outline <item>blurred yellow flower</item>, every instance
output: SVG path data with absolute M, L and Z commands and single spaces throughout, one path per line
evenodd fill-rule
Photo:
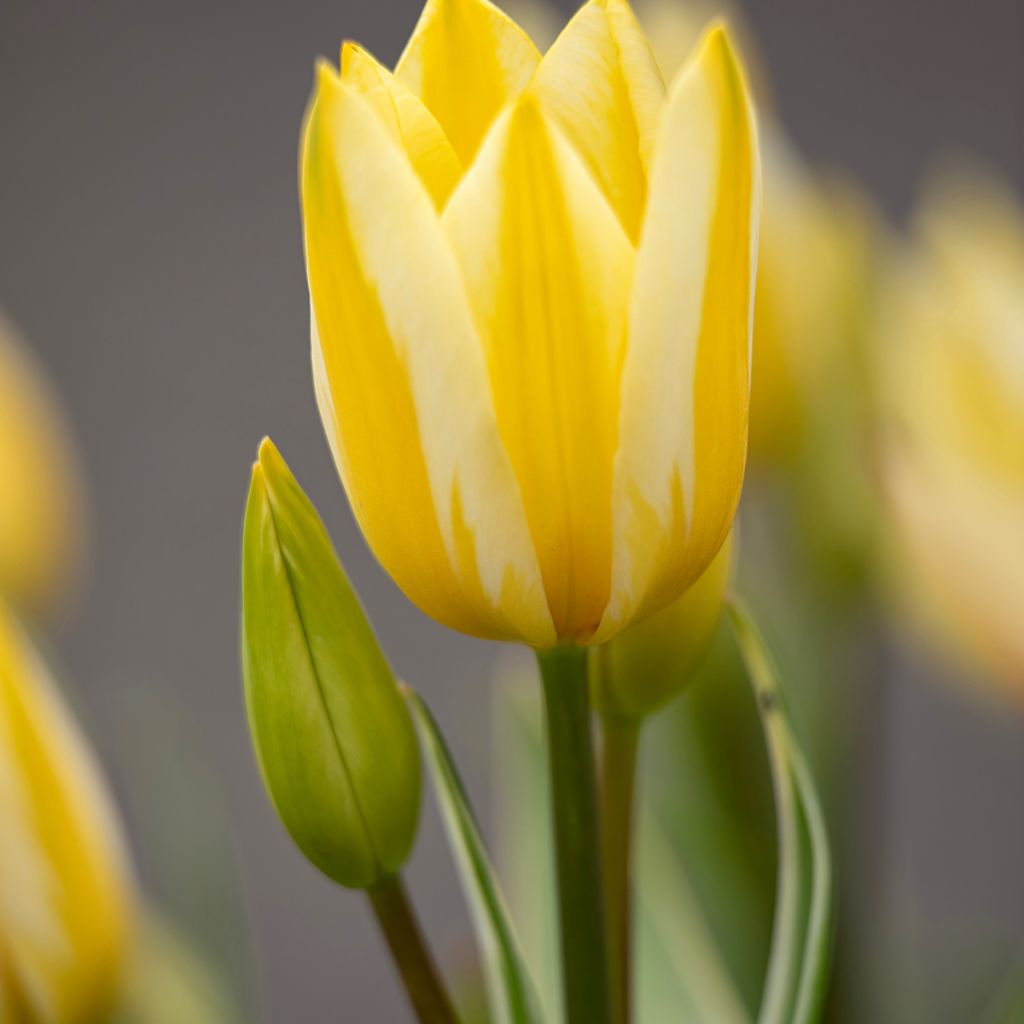
M 12 328 L 0 317 L 0 593 L 16 605 L 34 613 L 48 610 L 65 589 L 79 557 L 83 508 L 81 487 L 64 424 L 45 380 Z
M 902 254 L 889 290 L 879 354 L 886 359 L 884 406 L 886 420 L 881 457 L 886 492 L 899 544 L 896 551 L 897 584 L 940 643 L 948 639 L 1024 699 L 1024 475 L 1024 208 L 1005 188 L 974 173 L 938 182 L 920 206 L 914 248 Z
M 71 1024 L 100 1019 L 115 999 L 121 965 L 127 950 L 133 897 L 118 829 L 97 767 L 40 658 L 13 617 L 0 606 L 0 1021 L 27 1021 L 42 1024 Z
M 316 387 L 325 428 L 357 520 L 381 562 L 415 604 L 449 626 L 481 636 L 520 639 L 541 648 L 563 641 L 602 642 L 629 622 L 670 602 L 703 573 L 729 532 L 742 483 L 746 450 L 752 298 L 759 196 L 756 134 L 743 76 L 724 29 L 713 27 L 668 92 L 641 30 L 625 0 L 593 0 L 579 11 L 543 58 L 521 28 L 485 0 L 430 0 L 393 75 L 355 46 L 345 45 L 339 73 L 322 67 L 302 142 L 302 192 Z

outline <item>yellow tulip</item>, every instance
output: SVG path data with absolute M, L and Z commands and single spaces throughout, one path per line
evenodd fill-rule
M 899 543 L 895 554 L 896 582 L 918 618 L 940 641 L 955 640 L 954 648 L 990 671 L 992 677 L 1024 699 L 1024 630 L 1020 627 L 1024 599 L 1024 207 L 1006 190 L 978 175 L 949 180 L 936 186 L 919 211 L 915 247 L 903 256 L 893 276 L 879 352 L 886 360 L 885 429 L 881 458 L 890 510 Z
M 81 487 L 66 431 L 55 402 L 40 371 L 9 325 L 0 318 L 0 594 L 20 607 L 36 612 L 48 610 L 66 587 L 78 557 L 81 537 L 82 501 Z
M 315 384 L 326 432 L 357 520 L 379 560 L 414 603 L 447 625 L 479 636 L 522 640 L 534 646 L 599 642 L 679 596 L 705 570 L 730 532 L 745 465 L 759 178 L 755 125 L 741 70 L 724 28 L 713 26 L 668 91 L 626 0 L 593 0 L 581 9 L 542 58 L 521 28 L 485 0 L 430 0 L 393 74 L 348 44 L 339 71 L 321 67 L 303 136 L 301 177 Z
M 99 770 L 42 663 L 14 619 L 0 607 L 0 1020 L 66 1024 L 102 1019 L 115 999 L 121 965 L 127 951 L 132 899 L 120 837 Z

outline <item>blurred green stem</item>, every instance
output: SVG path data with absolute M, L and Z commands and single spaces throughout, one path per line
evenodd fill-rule
M 590 713 L 586 648 L 565 646 L 537 652 L 544 690 L 554 821 L 563 975 L 567 1024 L 612 1024 L 598 810 Z
M 404 884 L 399 875 L 393 875 L 379 882 L 366 891 L 420 1024 L 458 1024 L 458 1019 L 408 899 Z
M 601 717 L 601 767 L 600 776 L 605 900 L 607 911 L 614 1024 L 628 1024 L 631 1019 L 632 987 L 632 873 L 631 869 L 634 796 L 640 722 L 633 719 Z

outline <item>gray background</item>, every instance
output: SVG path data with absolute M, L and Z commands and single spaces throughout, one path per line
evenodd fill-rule
M 237 660 L 239 528 L 249 466 L 260 436 L 271 433 L 320 508 L 398 670 L 417 683 L 436 707 L 478 800 L 487 789 L 486 689 L 493 648 L 443 631 L 411 608 L 372 561 L 350 519 L 315 413 L 308 362 L 307 311 L 296 190 L 297 133 L 317 54 L 335 55 L 341 37 L 356 37 L 388 63 L 396 58 L 418 12 L 416 1 L 281 3 L 34 3 L 0 1 L 0 304 L 31 339 L 62 394 L 81 447 L 93 501 L 92 560 L 79 602 L 57 635 L 57 645 L 130 816 L 144 879 L 189 918 L 212 917 L 230 933 L 231 888 L 217 887 L 198 908 L 185 897 L 190 860 L 218 854 L 212 812 L 226 808 L 268 1021 L 405 1021 L 406 1011 L 361 898 L 334 889 L 297 855 L 271 813 L 253 768 L 241 701 Z M 770 67 L 784 119 L 807 156 L 858 175 L 899 217 L 932 159 L 949 150 L 974 150 L 1020 183 L 1024 180 L 1024 6 L 1018 1 L 865 0 L 841 4 L 781 1 L 745 5 Z M 907 680 L 889 691 L 872 755 L 890 776 L 879 812 L 888 823 L 891 893 L 919 890 L 947 913 L 1023 921 L 1024 739 L 1020 726 L 962 700 L 956 692 Z M 462 950 L 467 930 L 431 807 L 411 875 L 417 898 L 440 948 Z M 154 852 L 169 835 L 173 856 Z

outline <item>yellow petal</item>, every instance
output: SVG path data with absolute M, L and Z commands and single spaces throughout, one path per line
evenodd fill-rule
M 381 118 L 388 131 L 403 148 L 438 208 L 443 205 L 462 172 L 461 165 L 451 145 L 437 121 L 423 103 L 365 50 L 352 42 L 345 42 L 341 52 L 341 79 L 364 96 Z
M 132 898 L 132 886 L 116 821 L 98 769 L 41 661 L 12 617 L 0 607 L 0 836 L 0 1019 L 64 1022 L 107 1019 L 128 947 Z
M 665 88 L 650 47 L 626 0 L 590 0 L 574 17 L 539 64 L 531 89 L 576 147 L 617 212 L 631 240 L 637 241 L 647 195 L 647 172 L 656 133 L 658 117 L 665 100 Z
M 487 131 L 501 109 L 526 86 L 540 58 L 530 38 L 511 19 L 487 0 L 427 0 L 419 21 L 396 68 L 396 77 L 421 99 L 439 121 L 464 165 L 469 165 Z
M 442 220 L 458 254 L 483 337 L 499 430 L 518 479 L 558 638 L 587 640 L 598 624 L 608 596 L 611 564 L 611 468 L 617 440 L 617 397 L 634 252 L 616 218 L 575 152 L 530 97 L 524 97 L 496 126 L 467 175 L 450 200 Z
M 43 374 L 12 328 L 0 316 L 0 592 L 19 607 L 35 613 L 51 610 L 71 584 L 81 553 L 84 512 L 82 488 L 66 426 Z
M 313 311 L 313 365 L 321 413 L 353 510 L 374 553 L 408 596 L 426 612 L 448 625 L 477 635 L 522 638 L 539 645 L 551 641 L 552 630 L 517 488 L 497 432 L 482 353 L 457 266 L 428 196 L 368 102 L 324 69 L 305 133 L 302 160 L 302 187 L 308 275 Z
M 628 353 L 624 370 L 619 452 L 615 484 L 615 560 L 612 599 L 598 638 L 604 639 L 636 614 L 652 611 L 674 599 L 703 572 L 728 534 L 740 493 L 745 463 L 749 396 L 750 336 L 760 185 L 755 126 L 741 70 L 722 27 L 710 31 L 694 59 L 674 85 L 660 129 L 652 167 L 650 195 L 638 255 L 630 318 Z

